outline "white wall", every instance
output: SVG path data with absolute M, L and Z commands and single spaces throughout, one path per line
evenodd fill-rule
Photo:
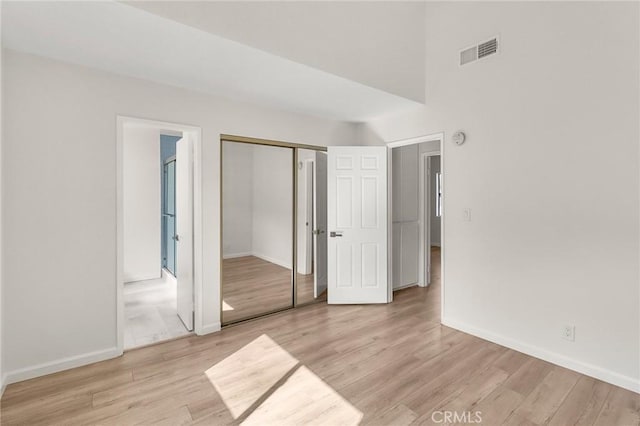
M 444 323 L 622 386 L 640 391 L 639 196 L 639 42 L 638 3 L 575 2 L 465 3 L 427 3 L 427 53 L 426 106 L 401 116 L 389 117 L 372 122 L 361 130 L 365 142 L 373 144 L 445 131 L 444 148 Z M 501 38 L 501 54 L 459 68 L 458 50 L 499 33 Z M 455 130 L 464 130 L 469 138 L 463 146 L 455 146 L 449 139 Z M 560 338 L 564 324 L 577 326 L 575 343 Z M 463 222 L 462 209 L 472 208 L 472 222 Z
M 247 256 L 253 254 L 252 240 L 253 236 L 253 148 L 249 144 L 225 142 L 223 146 L 223 253 L 225 258 Z
M 224 165 L 223 170 L 223 208 L 224 212 L 223 237 L 223 252 L 225 258 L 253 255 L 285 267 L 290 268 L 292 263 L 292 213 L 291 209 L 292 195 L 292 150 L 240 143 L 226 142 L 223 146 Z M 304 257 L 306 240 L 304 235 L 306 210 L 303 169 L 296 169 L 300 183 L 298 190 L 298 213 L 298 267 L 301 271 L 305 268 Z M 299 150 L 299 161 L 314 157 L 313 151 Z
M 219 313 L 220 199 L 220 133 L 236 134 L 320 145 L 354 143 L 357 133 L 354 125 L 246 105 L 189 91 L 5 50 L 3 59 L 4 97 L 3 174 L 12 178 L 4 181 L 3 217 L 5 246 L 12 249 L 3 251 L 4 279 L 4 320 L 13 325 L 4 334 L 4 365 L 11 381 L 112 355 L 116 346 L 116 119 L 117 114 L 187 124 L 202 127 L 202 229 L 203 332 L 216 331 L 220 323 Z
M 125 126 L 123 130 L 123 193 L 124 281 L 128 282 L 160 278 L 162 266 L 161 255 L 161 175 L 160 144 L 160 129 L 131 126 Z
M 436 215 L 436 201 L 437 180 L 436 176 L 440 171 L 440 156 L 432 156 L 427 160 L 430 162 L 431 174 L 429 178 L 430 191 L 429 195 L 431 199 L 430 202 L 430 212 L 429 212 L 431 244 L 433 246 L 440 246 L 441 242 L 441 217 Z
M 293 246 L 293 213 L 292 209 L 293 197 L 293 149 L 287 148 L 253 145 L 253 226 L 252 245 L 254 255 L 268 261 L 287 268 L 292 268 Z

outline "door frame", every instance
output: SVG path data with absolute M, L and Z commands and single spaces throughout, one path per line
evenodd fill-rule
M 427 247 L 431 248 L 431 210 L 433 194 L 431 193 L 430 165 L 424 165 L 430 157 L 441 156 L 440 151 L 433 151 L 420 154 L 419 175 L 420 182 L 419 191 L 420 203 L 419 213 L 422 220 L 421 240 L 422 244 L 420 246 L 421 253 L 420 266 L 423 278 L 419 283 L 419 287 L 426 287 L 431 283 L 430 279 L 431 259 L 430 252 L 427 254 Z M 442 215 L 440 217 L 442 222 Z
M 436 141 L 439 143 L 439 151 L 433 151 L 433 155 L 440 155 L 440 167 L 442 178 L 442 213 L 440 226 L 441 230 L 441 318 L 444 317 L 445 285 L 445 240 L 444 235 L 446 197 L 445 192 L 444 147 L 444 132 L 441 132 L 432 134 L 410 138 L 393 141 L 386 143 L 387 148 L 388 168 L 388 235 L 389 247 L 387 260 L 388 264 L 389 301 L 393 301 L 393 271 L 392 258 L 393 254 L 392 215 L 393 202 L 392 179 L 392 149 L 404 146 Z M 425 221 L 425 215 L 424 198 L 420 204 L 420 212 L 423 224 L 423 228 L 428 228 L 428 222 Z M 422 229 L 421 236 L 422 243 L 420 249 L 424 251 L 426 240 L 425 232 Z M 423 283 L 430 281 L 426 274 L 425 266 L 421 267 L 424 277 Z M 422 185 L 424 184 L 424 171 L 418 175 Z M 422 265 L 426 264 L 424 254 L 421 258 Z M 420 197 L 424 197 L 424 186 L 420 193 Z M 420 169 L 424 168 L 424 164 L 420 164 Z M 420 155 L 420 163 L 422 162 L 422 155 Z
M 298 149 L 302 149 L 327 152 L 327 146 L 311 145 L 282 141 L 227 134 L 220 134 L 220 149 L 219 156 L 220 160 L 219 175 L 220 212 L 219 215 L 220 220 L 219 224 L 220 234 L 219 259 L 219 307 L 221 326 L 224 327 L 287 310 L 320 302 L 318 301 L 313 301 L 305 303 L 298 303 L 297 298 L 297 230 L 298 223 L 297 216 L 298 194 Z M 291 281 L 292 303 L 290 307 L 283 308 L 242 319 L 226 322 L 223 321 L 223 234 L 224 218 L 223 197 L 224 193 L 223 170 L 224 166 L 223 145 L 224 142 L 229 142 L 269 146 L 285 148 L 289 148 L 293 150 L 293 156 L 291 173 L 293 181 L 292 198 L 292 277 Z
M 123 132 L 125 124 L 133 124 L 139 126 L 178 132 L 189 134 L 193 141 L 193 254 L 194 318 L 194 332 L 199 335 L 203 333 L 202 302 L 202 209 L 201 163 L 202 141 L 202 131 L 200 127 L 170 122 L 160 121 L 129 116 L 117 115 L 116 120 L 116 260 L 116 333 L 117 349 L 119 356 L 124 353 L 125 314 L 124 303 L 124 235 L 123 192 L 124 188 L 123 175 Z
M 315 226 L 313 213 L 315 206 L 313 205 L 314 195 L 315 165 L 315 159 L 306 159 L 302 161 L 304 173 L 304 182 L 305 206 L 306 214 L 304 219 L 308 225 L 305 229 L 305 272 L 314 273 L 314 260 L 313 243 L 314 237 L 313 230 Z

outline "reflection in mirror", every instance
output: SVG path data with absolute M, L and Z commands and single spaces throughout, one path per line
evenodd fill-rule
M 225 141 L 222 144 L 222 199 L 223 213 L 222 232 L 223 236 L 222 287 L 222 323 L 226 324 L 291 307 L 293 306 L 292 278 L 293 248 L 293 179 L 292 175 L 293 149 Z
M 296 232 L 297 244 L 297 273 L 296 277 L 297 295 L 297 306 L 319 300 L 326 300 L 326 282 L 324 286 L 321 279 L 326 276 L 326 224 L 326 196 L 326 154 L 312 150 L 298 149 L 297 180 L 297 228 Z

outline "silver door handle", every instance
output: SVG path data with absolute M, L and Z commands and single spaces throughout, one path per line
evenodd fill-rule
M 319 235 L 325 233 L 325 231 L 320 229 L 315 229 L 317 230 L 313 230 L 313 235 Z
M 334 238 L 335 237 L 342 237 L 343 235 L 342 231 L 331 231 L 330 233 L 330 237 Z

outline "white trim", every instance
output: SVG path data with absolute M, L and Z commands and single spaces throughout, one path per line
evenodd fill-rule
M 445 221 L 445 206 L 446 202 L 445 189 L 445 177 L 444 160 L 445 136 L 444 132 L 440 132 L 432 134 L 406 139 L 394 141 L 386 143 L 387 148 L 388 168 L 388 227 L 388 245 L 392 248 L 388 250 L 387 259 L 388 264 L 389 302 L 393 301 L 393 280 L 392 259 L 393 253 L 392 246 L 393 242 L 392 229 L 392 202 L 393 198 L 392 189 L 392 168 L 391 153 L 393 148 L 427 142 L 435 141 L 439 141 L 439 150 L 426 152 L 423 154 L 440 155 L 440 170 L 442 177 L 442 184 L 441 188 L 442 196 L 442 200 L 441 205 L 442 213 L 440 226 L 441 230 L 441 292 L 441 317 L 444 318 L 445 312 L 445 249 L 444 245 L 445 235 L 444 229 Z
M 292 266 L 290 262 L 280 260 L 269 256 L 254 252 L 253 255 L 254 256 L 261 259 L 266 261 L 288 269 L 292 269 Z
M 479 328 L 457 320 L 448 318 L 442 317 L 441 324 L 455 329 L 531 356 L 600 380 L 624 388 L 633 392 L 640 393 L 640 380 L 627 376 L 587 363 L 575 360 L 564 355 L 522 342 L 484 329 Z
M 386 151 L 387 163 L 387 240 L 387 282 L 388 292 L 387 303 L 393 302 L 393 249 L 393 208 L 392 201 L 393 197 L 392 170 L 392 148 L 388 147 Z
M 297 274 L 307 275 L 311 274 L 314 269 L 313 260 L 313 246 L 314 236 L 313 231 L 315 227 L 313 212 L 314 208 L 313 204 L 314 196 L 314 184 L 313 180 L 315 175 L 315 159 L 307 159 L 303 161 L 304 165 L 303 172 L 304 170 L 303 180 L 298 175 L 299 189 L 302 187 L 304 194 L 305 211 L 306 215 L 304 219 L 306 224 L 303 232 L 297 234 L 304 235 L 304 267 L 297 270 Z M 304 184 L 300 185 L 301 180 Z M 296 208 L 296 214 L 299 212 Z M 299 243 L 300 238 L 297 238 Z
M 442 148 L 442 141 L 444 141 L 444 132 L 443 132 L 406 139 L 388 142 L 386 144 L 388 148 L 395 148 L 408 145 L 419 144 L 424 142 L 437 141 L 441 141 L 441 150 Z
M 229 259 L 238 258 L 242 257 L 253 256 L 253 252 L 241 252 L 239 253 L 224 254 L 223 256 L 223 259 Z
M 415 283 L 407 284 L 393 289 L 394 292 L 412 287 L 417 287 L 415 286 L 421 287 L 420 283 L 418 282 Z
M 420 154 L 419 161 L 419 201 L 420 199 L 419 214 L 421 219 L 420 223 L 421 227 L 420 232 L 420 258 L 419 262 L 420 272 L 423 278 L 419 284 L 424 287 L 430 284 L 431 257 L 430 252 L 426 247 L 431 247 L 431 201 L 432 197 L 431 190 L 430 162 L 425 169 L 425 163 L 427 158 L 435 156 L 440 156 L 440 150 L 436 151 L 430 151 Z M 429 175 L 427 180 L 427 172 Z
M 125 284 L 128 283 L 142 281 L 154 280 L 162 278 L 162 272 L 160 272 L 160 274 L 156 276 L 140 275 L 135 275 L 123 276 L 123 281 Z
M 199 335 L 204 335 L 220 331 L 221 329 L 221 323 L 219 322 L 215 322 L 217 323 L 203 325 L 200 329 L 196 334 Z
M 235 253 L 227 254 L 223 255 L 223 259 L 230 259 L 251 256 L 256 257 L 273 264 L 283 267 L 287 269 L 291 269 L 291 263 L 277 259 L 273 257 L 254 252 L 243 252 L 239 253 Z
M 125 123 L 138 126 L 158 128 L 167 131 L 172 131 L 188 133 L 192 136 L 193 146 L 193 254 L 194 280 L 194 332 L 199 335 L 203 334 L 203 304 L 202 300 L 203 288 L 202 273 L 203 263 L 202 256 L 203 250 L 202 229 L 202 131 L 200 127 L 133 117 L 117 115 L 116 120 L 117 133 L 116 150 L 116 215 L 117 219 L 116 234 L 116 334 L 117 350 L 114 357 L 122 355 L 124 351 L 124 297 L 123 293 L 124 275 L 123 261 L 124 243 L 123 226 L 124 222 L 123 209 L 123 131 Z
M 3 381 L 3 385 L 6 385 L 70 369 L 98 362 L 117 357 L 121 354 L 120 348 L 115 347 L 107 349 L 69 357 L 12 371 L 6 374 Z

